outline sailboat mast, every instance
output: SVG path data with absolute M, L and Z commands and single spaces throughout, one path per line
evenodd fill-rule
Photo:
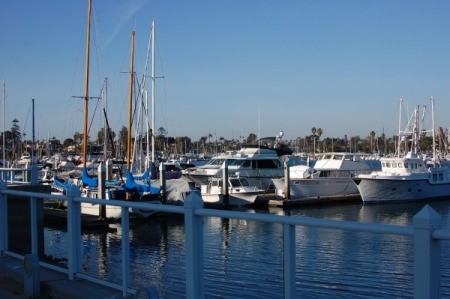
M 108 137 L 107 139 L 108 130 L 106 117 L 105 116 L 104 123 L 104 132 L 103 136 L 104 144 L 104 154 L 103 152 L 104 159 L 104 163 L 106 163 L 107 157 L 107 151 Z M 106 116 L 107 110 L 107 92 L 108 82 L 108 78 L 105 78 L 105 87 L 103 93 L 103 102 L 104 112 Z
M 86 168 L 87 158 L 87 151 L 88 129 L 88 118 L 89 84 L 89 73 L 90 51 L 90 36 L 91 18 L 91 14 L 92 0 L 88 0 L 87 23 L 86 43 L 85 74 L 85 84 L 84 119 L 83 142 L 83 167 Z
M 32 99 L 32 137 L 31 154 L 31 165 L 34 165 L 35 155 L 35 118 L 35 99 Z
M 155 23 L 156 22 L 152 21 L 151 31 L 152 51 L 152 64 L 151 69 L 152 67 L 151 82 L 151 89 L 152 111 L 152 142 L 151 140 L 152 148 L 152 154 L 151 161 L 155 163 L 155 53 L 154 49 L 155 43 Z
M 133 100 L 132 102 L 133 93 L 133 89 L 134 67 L 134 49 L 135 35 L 135 31 L 132 31 L 131 49 L 130 60 L 130 70 L 129 91 L 129 101 L 128 122 L 127 147 L 127 156 L 126 158 L 127 162 L 126 166 L 128 171 L 131 171 L 130 167 L 131 163 L 131 144 L 132 114 L 132 108 Z
M 5 121 L 5 116 L 6 98 L 6 93 L 5 80 L 3 80 L 3 89 L 2 87 L 3 93 L 3 147 L 2 145 L 3 153 L 3 167 L 6 167 L 6 140 Z

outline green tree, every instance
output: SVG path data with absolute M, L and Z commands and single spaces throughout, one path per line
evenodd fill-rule
M 20 130 L 20 126 L 18 125 L 19 121 L 16 119 L 12 120 L 13 124 L 11 128 L 11 137 L 12 151 L 13 159 L 17 159 L 20 154 L 21 145 L 21 141 L 22 135 Z
M 253 133 L 250 133 L 246 140 L 246 143 L 249 144 L 255 144 L 257 139 L 257 135 Z

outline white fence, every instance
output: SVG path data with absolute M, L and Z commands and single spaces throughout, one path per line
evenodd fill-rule
M 203 203 L 200 197 L 190 196 L 185 200 L 184 207 L 137 202 L 85 198 L 80 196 L 79 189 L 68 190 L 67 195 L 55 195 L 31 192 L 7 190 L 7 184 L 0 180 L 0 254 L 24 258 L 8 250 L 8 226 L 7 201 L 8 195 L 30 198 L 31 208 L 31 242 L 32 254 L 38 254 L 37 214 L 36 203 L 37 198 L 63 200 L 67 201 L 68 261 L 67 269 L 40 262 L 40 265 L 67 274 L 69 280 L 80 278 L 101 284 L 122 291 L 124 297 L 137 292 L 130 285 L 129 208 L 184 214 L 186 253 L 186 298 L 198 299 L 204 297 L 203 217 L 211 216 L 279 224 L 283 226 L 283 245 L 284 293 L 284 298 L 295 298 L 295 269 L 296 265 L 295 256 L 295 226 L 326 228 L 348 231 L 354 231 L 406 236 L 413 238 L 414 250 L 414 298 L 440 298 L 441 278 L 441 240 L 450 240 L 450 230 L 441 229 L 441 217 L 428 205 L 415 215 L 413 221 L 413 226 L 398 226 L 370 223 L 366 223 L 262 214 L 252 214 L 243 212 L 208 209 L 203 208 Z M 81 202 L 118 206 L 122 207 L 122 284 L 118 285 L 82 273 L 81 238 Z

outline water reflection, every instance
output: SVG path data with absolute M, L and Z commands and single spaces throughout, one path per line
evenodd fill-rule
M 412 297 L 413 282 L 412 269 L 413 252 L 410 238 L 398 236 L 305 227 L 296 227 L 296 277 L 297 297 L 308 298 L 332 297 L 337 298 L 376 298 Z M 283 226 L 278 224 L 212 217 L 206 217 L 204 221 L 204 244 L 205 290 L 207 298 L 234 298 L 238 297 L 265 298 L 283 298 Z M 184 219 L 178 215 L 131 223 L 130 227 L 131 285 L 136 288 L 150 284 L 156 287 L 162 298 L 183 298 L 185 290 L 185 244 Z M 367 205 L 353 204 L 307 207 L 285 210 L 278 208 L 250 209 L 246 212 L 332 219 L 342 221 L 372 222 L 399 225 L 411 225 L 413 217 L 426 205 L 421 203 Z M 83 268 L 85 272 L 121 284 L 121 225 L 113 226 L 117 231 L 86 233 L 82 235 Z M 66 258 L 65 245 L 67 241 L 65 232 L 46 228 L 46 254 L 50 253 L 59 258 Z M 443 296 L 450 297 L 450 251 L 447 246 L 443 246 L 442 276 Z M 443 217 L 443 227 L 449 227 L 449 201 L 437 201 L 428 203 Z

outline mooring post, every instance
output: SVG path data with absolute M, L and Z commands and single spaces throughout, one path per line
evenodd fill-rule
M 186 250 L 186 299 L 199 299 L 204 298 L 204 263 L 203 240 L 203 221 L 202 217 L 195 214 L 196 209 L 201 209 L 203 206 L 203 200 L 197 192 L 192 192 L 185 200 L 184 204 L 185 212 L 185 228 Z
M 98 167 L 98 188 L 99 198 L 104 199 L 106 199 L 106 187 L 105 183 L 106 171 L 105 167 L 103 163 L 99 163 L 101 164 Z M 104 205 L 99 205 L 99 217 L 103 219 L 106 218 L 106 206 Z
M 284 163 L 284 191 L 285 197 L 286 199 L 290 199 L 290 168 L 287 160 Z
M 111 181 L 112 179 L 112 163 L 111 159 L 107 159 L 105 163 L 106 171 L 106 175 L 105 180 L 107 181 Z
M 162 198 L 162 203 L 165 204 L 167 200 L 166 187 L 166 179 L 165 174 L 166 168 L 164 163 L 161 163 L 160 166 L 160 191 Z
M 424 208 L 415 215 L 413 219 L 414 233 L 414 299 L 431 298 L 440 298 L 440 268 L 441 260 L 440 256 L 441 248 L 441 241 L 432 237 L 433 231 L 441 227 L 441 216 L 433 209 L 428 204 Z
M 66 193 L 68 197 L 67 222 L 67 228 L 69 244 L 68 249 L 68 272 L 69 280 L 74 280 L 76 277 L 76 273 L 81 272 L 81 207 L 81 203 L 73 199 L 81 196 L 81 192 L 78 186 L 73 185 L 69 188 L 68 188 Z
M 6 182 L 2 181 L 0 181 L 0 256 L 4 256 L 4 251 L 7 251 L 9 246 L 8 243 L 8 215 L 7 196 L 2 192 L 6 190 L 7 190 L 7 186 Z
M 223 195 L 223 204 L 227 206 L 228 204 L 229 206 L 229 192 L 228 173 L 228 164 L 226 159 L 223 164 L 224 168 L 223 169 L 222 177 Z

